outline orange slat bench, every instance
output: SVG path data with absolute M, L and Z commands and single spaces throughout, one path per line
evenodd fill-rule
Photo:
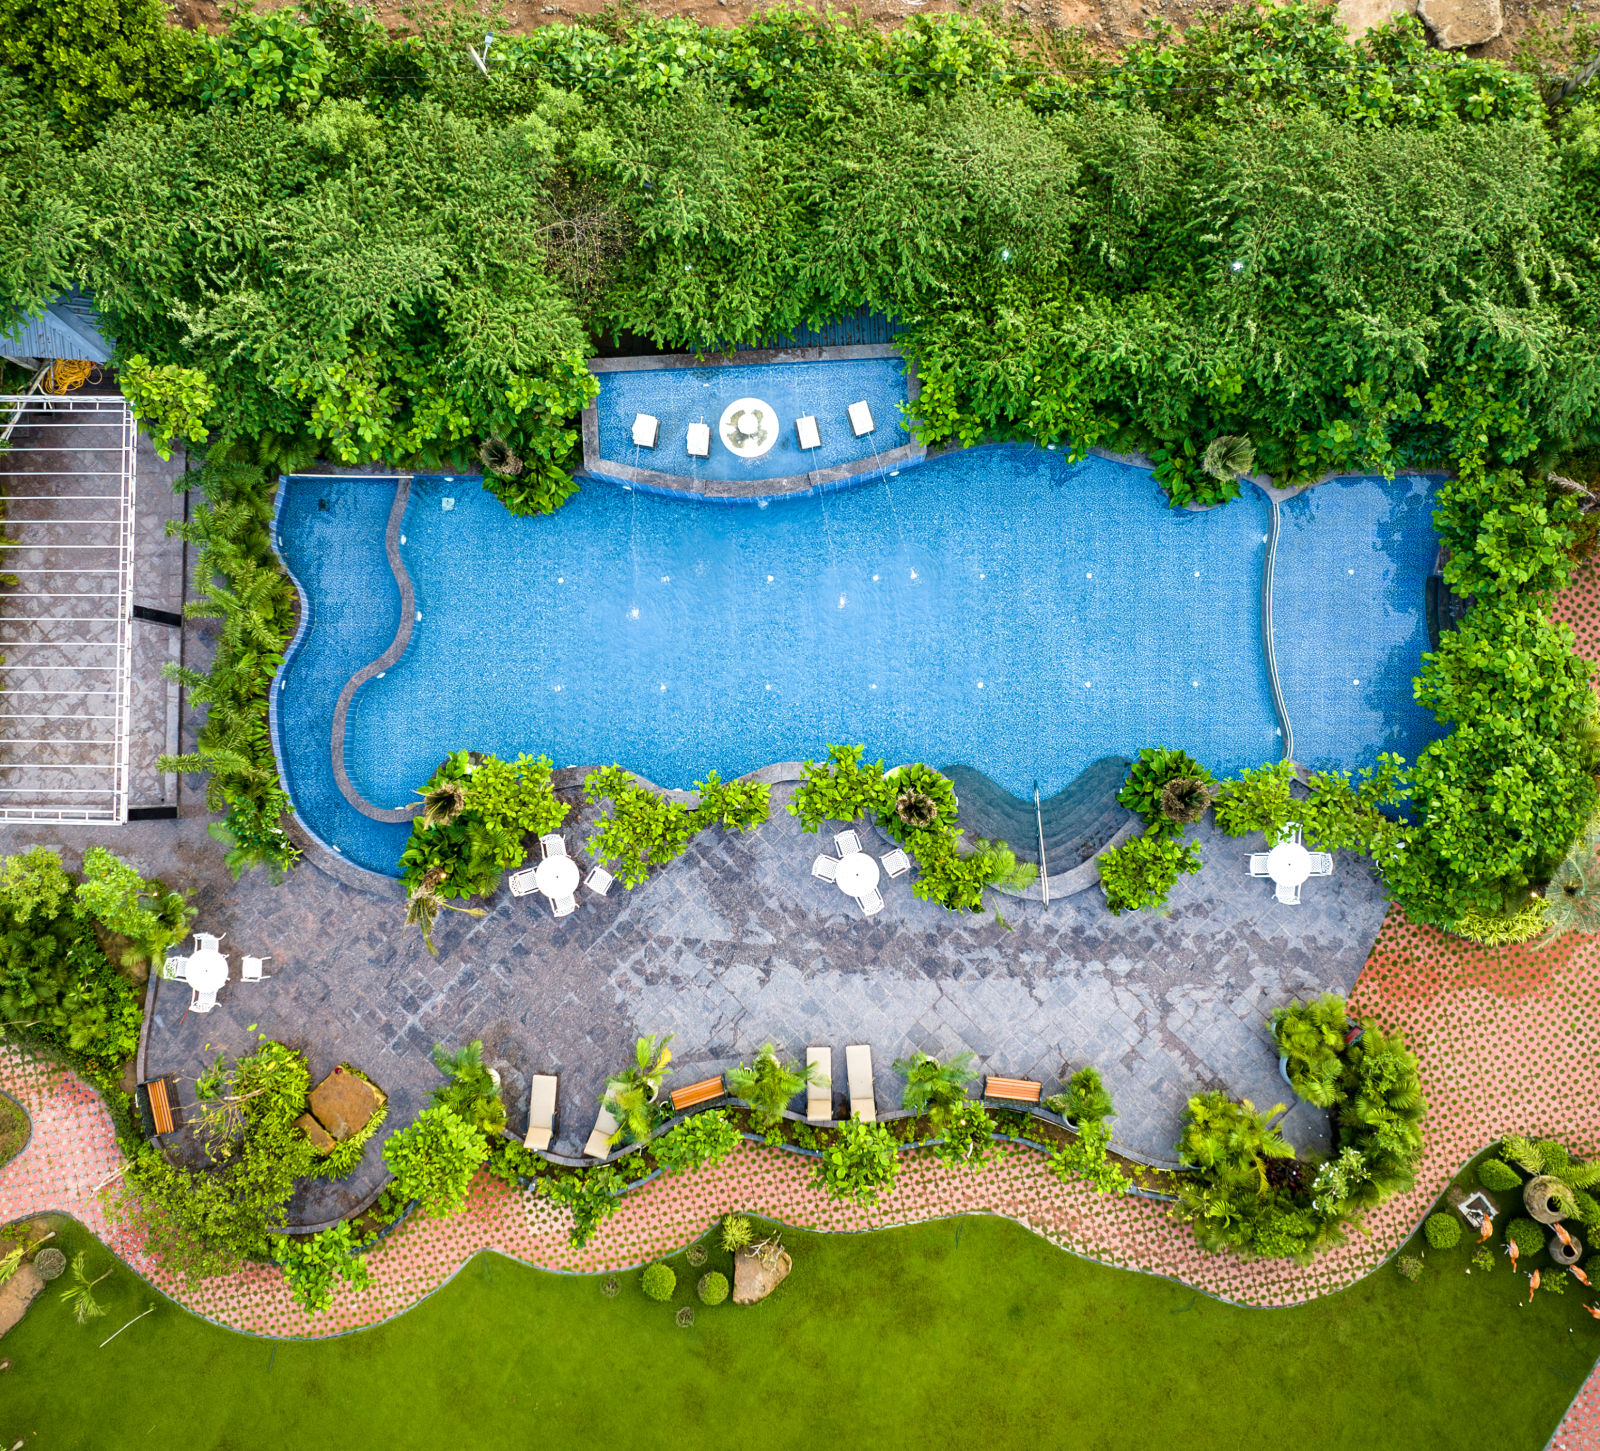
M 1042 1089 L 1041 1082 L 994 1076 L 988 1076 L 985 1081 L 985 1097 L 1017 1102 L 1036 1104 L 1040 1101 Z
M 144 1084 L 157 1135 L 174 1132 L 174 1120 L 166 1082 L 160 1078 Z
M 725 1088 L 722 1076 L 718 1075 L 674 1091 L 671 1095 L 671 1101 L 674 1112 L 681 1112 L 687 1108 L 708 1102 L 724 1096 Z

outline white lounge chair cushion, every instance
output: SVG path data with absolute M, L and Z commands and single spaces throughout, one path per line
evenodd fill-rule
M 708 457 L 710 450 L 710 427 L 704 423 L 691 423 L 687 430 L 687 453 L 693 457 Z
M 807 1065 L 817 1069 L 815 1079 L 807 1084 L 807 1120 L 811 1122 L 829 1122 L 832 1118 L 832 1051 L 830 1047 L 807 1047 L 806 1057 Z
M 854 434 L 858 437 L 874 431 L 875 424 L 867 402 L 863 400 L 850 405 L 848 411 L 849 417 Z
M 821 442 L 817 422 L 814 416 L 807 415 L 795 420 L 799 446 L 802 450 L 819 449 Z
M 532 1075 L 530 1088 L 529 1127 L 524 1141 L 525 1147 L 535 1150 L 546 1150 L 551 1142 L 558 1084 L 557 1077 L 549 1075 Z
M 653 416 L 641 413 L 636 415 L 632 428 L 632 438 L 634 445 L 642 447 L 655 447 L 659 432 L 659 419 Z
M 875 1098 L 870 1045 L 851 1045 L 846 1047 L 847 1073 L 849 1085 L 851 1114 L 867 1122 L 876 1122 Z
M 821 879 L 830 882 L 836 882 L 839 862 L 838 858 L 824 854 L 819 854 L 814 861 L 811 874 Z
M 609 1110 L 602 1106 L 599 1111 L 595 1125 L 585 1145 L 584 1152 L 585 1156 L 597 1158 L 606 1158 L 611 1152 L 610 1138 L 618 1128 L 617 1122 Z

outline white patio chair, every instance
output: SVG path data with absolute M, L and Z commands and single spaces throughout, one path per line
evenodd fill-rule
M 1275 887 L 1275 897 L 1278 902 L 1285 905 L 1300 905 L 1300 884 L 1277 883 Z
M 567 856 L 566 844 L 563 837 L 557 832 L 540 837 L 541 855 L 545 859 Z
M 189 1011 L 196 1014 L 208 1013 L 218 1006 L 218 998 L 216 993 L 201 994 L 197 989 L 192 996 Z
M 552 915 L 556 918 L 562 918 L 575 912 L 577 903 L 575 895 L 564 898 L 552 900 Z
M 638 413 L 632 427 L 632 441 L 636 446 L 654 448 L 659 434 L 659 419 L 650 415 Z
M 512 895 L 518 897 L 530 895 L 537 890 L 537 868 L 527 867 L 512 873 L 507 881 Z
M 270 961 L 270 957 L 266 958 L 249 956 L 243 956 L 241 964 L 241 982 L 260 982 L 265 975 L 262 970 L 265 962 Z
M 851 1045 L 846 1048 L 847 1071 L 851 1117 L 858 1117 L 865 1122 L 876 1122 L 874 1083 L 870 1045 Z
M 608 894 L 609 890 L 615 879 L 612 873 L 597 865 L 592 868 L 585 881 L 585 885 L 592 891 L 598 895 L 604 896 Z
M 1249 857 L 1249 874 L 1253 877 L 1259 877 L 1264 878 L 1270 875 L 1268 866 L 1269 854 L 1265 853 L 1251 853 Z
M 207 951 L 220 951 L 220 942 L 226 934 L 216 935 L 205 933 L 195 933 L 194 938 L 196 950 Z
M 909 872 L 911 864 L 908 854 L 897 847 L 882 856 L 881 861 L 887 876 L 891 878 L 896 878 Z
M 814 860 L 812 871 L 812 875 L 830 883 L 836 881 L 839 862 L 839 858 L 820 853 Z
M 1303 843 L 1302 824 L 1297 822 L 1286 823 L 1278 839 L 1279 844 L 1286 842 L 1291 842 L 1298 845 Z
M 875 425 L 868 403 L 864 399 L 850 405 L 848 411 L 849 418 L 855 436 L 859 437 L 874 431 Z
M 863 895 L 857 899 L 864 915 L 868 917 L 875 915 L 883 909 L 884 905 L 883 898 L 876 888 L 871 888 Z
M 797 419 L 795 423 L 799 448 L 803 450 L 812 450 L 822 446 L 816 417 L 807 415 Z
M 187 958 L 182 956 L 174 955 L 166 958 L 162 965 L 159 974 L 160 980 L 179 981 L 186 979 Z
M 835 835 L 835 844 L 840 858 L 858 853 L 863 849 L 858 835 L 854 830 L 846 830 Z
M 1311 853 L 1311 876 L 1331 876 L 1334 869 L 1334 860 L 1332 855 L 1328 853 Z
M 702 422 L 689 424 L 687 431 L 687 452 L 690 457 L 707 458 L 710 452 L 710 427 Z

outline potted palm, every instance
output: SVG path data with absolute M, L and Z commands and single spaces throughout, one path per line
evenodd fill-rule
M 1346 1005 L 1344 998 L 1330 992 L 1317 999 L 1274 1009 L 1270 1018 L 1272 1034 L 1279 1050 L 1280 1074 L 1298 1096 L 1317 1107 L 1330 1109 L 1338 1098 L 1340 1081 L 1345 1067 L 1343 1052 L 1348 1043 Z
M 659 1107 L 662 1088 L 670 1073 L 671 1052 L 667 1046 L 673 1034 L 640 1036 L 636 1041 L 634 1063 L 608 1080 L 602 1105 L 617 1119 L 618 1128 L 609 1141 L 614 1145 L 625 1141 L 641 1143 L 648 1139 L 663 1117 Z

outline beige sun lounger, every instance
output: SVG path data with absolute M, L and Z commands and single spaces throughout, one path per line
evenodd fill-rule
M 830 1047 L 807 1047 L 806 1058 L 808 1067 L 817 1069 L 812 1081 L 808 1082 L 806 1116 L 809 1123 L 827 1123 L 832 1121 L 833 1110 L 832 1093 L 832 1052 Z
M 846 1048 L 847 1072 L 849 1087 L 851 1117 L 858 1117 L 865 1122 L 876 1122 L 876 1113 L 871 1050 L 869 1045 L 851 1045 Z
M 550 1075 L 534 1075 L 531 1080 L 529 1111 L 529 1127 L 523 1144 L 530 1150 L 547 1150 L 551 1141 L 557 1097 L 558 1078 Z
M 611 1112 L 603 1106 L 599 1110 L 595 1125 L 585 1145 L 584 1152 L 586 1156 L 601 1159 L 608 1157 L 612 1153 L 611 1136 L 618 1130 L 618 1124 Z

